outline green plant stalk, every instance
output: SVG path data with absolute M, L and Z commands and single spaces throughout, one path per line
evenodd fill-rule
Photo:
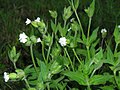
M 118 44 L 118 42 L 115 47 L 114 55 L 117 51 Z
M 72 48 L 73 52 L 77 59 L 80 64 L 82 65 L 82 63 L 78 56 L 77 55 L 74 48 L 73 49 Z
M 66 48 L 64 48 L 65 52 L 67 55 L 71 65 L 73 71 L 74 71 L 74 67 L 71 59 Z
M 88 60 L 90 60 L 90 55 L 89 46 L 86 46 L 88 55 Z
M 14 61 L 13 63 L 15 70 L 17 69 L 16 64 Z
M 91 23 L 92 18 L 90 16 L 89 18 L 89 22 L 88 29 L 87 38 L 87 42 L 90 42 L 89 41 L 89 36 Z M 86 46 L 88 55 L 88 59 L 90 60 L 90 55 L 89 46 Z M 88 44 L 89 44 L 90 43 L 88 43 Z
M 26 78 L 24 80 L 28 88 L 30 88 L 30 86 Z
M 47 55 L 47 63 L 48 61 L 49 56 L 51 48 L 51 47 L 53 43 L 53 39 L 54 35 L 52 32 L 52 40 L 49 47 Z
M 89 82 L 88 77 L 86 77 L 87 87 L 88 90 L 91 90 Z
M 73 0 L 71 1 L 72 3 L 73 10 L 75 14 L 77 19 L 80 26 L 80 28 L 83 34 L 83 30 L 82 25 L 77 12 L 73 3 Z M 70 2 L 70 1 L 69 0 L 69 2 Z
M 30 51 L 32 60 L 36 73 L 38 74 L 37 68 L 35 62 L 33 54 L 32 43 L 30 46 Z
M 45 58 L 44 49 L 44 42 L 43 41 L 41 42 L 42 46 L 42 55 L 45 62 L 46 63 L 47 63 Z
M 89 40 L 90 29 L 91 23 L 92 18 L 90 16 L 89 19 L 89 23 L 88 28 L 87 39 Z
M 114 71 L 114 76 L 115 82 L 118 88 L 119 90 L 120 88 L 119 87 L 119 83 L 118 83 L 116 75 L 116 71 Z
M 64 20 L 64 29 L 66 25 L 66 22 L 68 21 Z
M 96 71 L 96 69 L 94 69 L 90 77 L 92 77 Z

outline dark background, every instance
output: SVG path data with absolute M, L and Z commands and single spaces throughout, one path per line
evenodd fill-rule
M 65 6 L 69 6 L 69 4 L 67 0 L 0 0 L 0 88 L 3 90 L 7 90 L 7 87 L 9 87 L 10 84 L 14 86 L 10 86 L 11 87 L 16 89 L 16 88 L 22 84 L 18 83 L 14 83 L 14 85 L 11 83 L 8 84 L 4 83 L 3 78 L 3 72 L 5 71 L 12 70 L 12 65 L 9 60 L 7 54 L 10 47 L 14 45 L 19 47 L 20 44 L 18 40 L 19 33 L 24 31 L 28 31 L 30 28 L 25 25 L 26 18 L 30 18 L 32 20 L 39 16 L 42 19 L 46 22 L 49 22 L 51 18 L 49 12 L 49 10 L 56 10 L 58 13 L 58 20 L 61 21 L 62 21 L 62 17 L 63 10 Z M 96 0 L 95 11 L 95 13 L 92 20 L 92 25 L 91 30 L 99 26 L 101 28 L 99 29 L 106 28 L 108 31 L 108 37 L 112 36 L 113 31 L 116 24 L 120 24 L 120 0 Z M 83 26 L 84 30 L 88 29 L 87 28 L 88 22 L 88 18 L 84 10 L 86 8 L 89 6 L 92 0 L 80 0 L 80 4 L 78 10 L 77 10 Z M 22 65 L 23 61 L 19 64 Z M 74 18 L 74 15 L 73 16 Z

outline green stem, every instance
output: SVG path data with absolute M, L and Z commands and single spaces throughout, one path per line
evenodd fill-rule
M 52 32 L 52 40 L 49 47 L 47 55 L 47 63 L 48 61 L 49 56 L 51 48 L 51 47 L 53 43 L 53 39 L 54 35 Z
M 35 62 L 35 60 L 33 54 L 32 43 L 30 46 L 30 51 L 32 60 L 36 73 L 38 74 L 37 68 Z
M 88 60 L 90 60 L 90 55 L 89 46 L 86 46 L 88 55 Z
M 46 58 L 45 60 L 44 48 L 44 41 L 41 42 L 42 46 L 42 55 L 45 62 L 47 63 Z
M 30 86 L 26 78 L 24 80 L 28 88 L 30 88 Z
M 16 64 L 14 61 L 13 63 L 15 70 L 17 69 Z
M 82 64 L 82 63 L 76 53 L 74 48 L 72 49 L 74 53 L 74 54 L 76 57 L 79 63 Z
M 78 16 L 77 12 L 73 3 L 73 0 L 71 1 L 72 3 L 73 11 L 74 11 L 77 19 L 80 26 L 80 28 L 83 34 L 83 30 L 81 22 Z
M 114 55 L 117 51 L 118 44 L 118 42 L 115 47 Z
M 64 20 L 64 29 L 66 25 L 66 22 L 68 21 Z
M 89 40 L 89 36 L 91 23 L 92 18 L 90 16 L 89 20 L 88 31 L 87 36 L 88 41 Z
M 71 65 L 73 71 L 74 71 L 74 67 L 71 59 L 68 53 L 66 48 L 64 48 L 65 52 L 67 55 Z
M 86 77 L 87 86 L 87 90 L 91 90 L 89 82 L 88 77 Z
M 117 85 L 119 85 L 117 80 L 116 73 L 114 70 L 114 76 L 115 82 L 118 88 L 120 87 Z

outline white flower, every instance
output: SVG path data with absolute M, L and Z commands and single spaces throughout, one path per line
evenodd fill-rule
M 26 23 L 25 21 L 26 25 L 27 25 L 31 23 L 31 20 L 27 18 Z
M 4 79 L 6 83 L 9 79 L 9 74 L 5 72 L 4 73 Z
M 37 38 L 37 42 L 41 42 L 41 39 L 39 38 Z
M 67 44 L 67 39 L 65 37 L 61 37 L 59 40 L 60 45 L 62 46 L 66 46 Z
M 102 33 L 106 33 L 108 31 L 106 29 L 102 29 L 101 32 Z
M 40 22 L 40 18 L 38 16 L 36 20 L 34 21 L 39 22 Z
M 118 25 L 118 28 L 120 28 L 120 25 Z
M 28 37 L 24 32 L 20 34 L 19 37 L 20 42 L 25 43 L 27 42 L 27 39 Z

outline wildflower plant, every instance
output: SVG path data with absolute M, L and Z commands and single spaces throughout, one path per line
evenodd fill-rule
M 49 26 L 43 20 L 38 17 L 34 20 L 33 21 L 27 18 L 26 22 L 26 24 L 28 28 L 30 24 L 34 29 L 32 35 L 26 35 L 24 32 L 19 35 L 19 42 L 26 46 L 30 48 L 30 52 L 32 63 L 32 64 L 27 66 L 24 70 L 18 68 L 16 64 L 17 60 L 19 59 L 20 53 L 16 53 L 16 50 L 15 45 L 8 53 L 10 59 L 13 63 L 15 68 L 15 72 L 8 73 L 6 72 L 5 71 L 4 76 L 5 82 L 9 82 L 9 80 L 14 81 L 18 81 L 22 80 L 25 82 L 27 90 L 49 90 L 53 89 L 58 90 L 68 90 L 66 89 L 73 90 L 80 90 L 78 89 L 92 90 L 95 86 L 95 89 L 101 89 L 106 90 L 106 88 L 108 88 L 112 90 L 117 89 L 115 88 L 120 89 L 120 75 L 119 69 L 120 71 L 119 63 L 120 65 L 120 59 L 119 55 L 120 53 L 117 49 L 120 42 L 120 34 L 119 29 L 120 29 L 118 25 L 116 25 L 114 32 L 114 37 L 116 45 L 113 53 L 107 41 L 105 41 L 106 36 L 108 31 L 105 29 L 100 30 L 100 29 L 101 28 L 97 27 L 93 30 L 91 30 L 91 24 L 92 20 L 95 10 L 95 0 L 93 0 L 89 7 L 85 10 L 85 12 L 88 16 L 89 17 L 87 33 L 84 32 L 84 28 L 83 28 L 79 17 L 77 11 L 79 4 L 79 0 L 68 0 L 70 5 L 70 6 L 64 8 L 62 18 L 63 16 L 63 22 L 59 22 L 58 20 L 58 16 L 57 11 L 53 11 L 51 10 L 49 11 L 52 18 L 52 19 Z M 77 82 L 78 87 L 74 87 L 74 82 L 72 87 L 71 85 L 71 81 Z M 112 73 L 108 71 L 102 70 L 106 67 L 104 66 L 108 66 Z M 40 49 L 36 50 L 32 50 L 39 44 L 41 45 Z M 37 57 L 35 51 L 40 51 L 39 55 L 43 55 L 41 57 Z M 98 32 L 102 32 L 101 33 L 100 37 L 98 37 Z M 72 18 L 73 13 L 76 17 Z M 102 43 L 105 42 L 105 45 L 100 43 Z M 106 47 L 107 48 L 103 48 L 103 45 Z M 103 41 L 101 42 L 101 37 Z M 35 32 L 37 32 L 37 36 Z

